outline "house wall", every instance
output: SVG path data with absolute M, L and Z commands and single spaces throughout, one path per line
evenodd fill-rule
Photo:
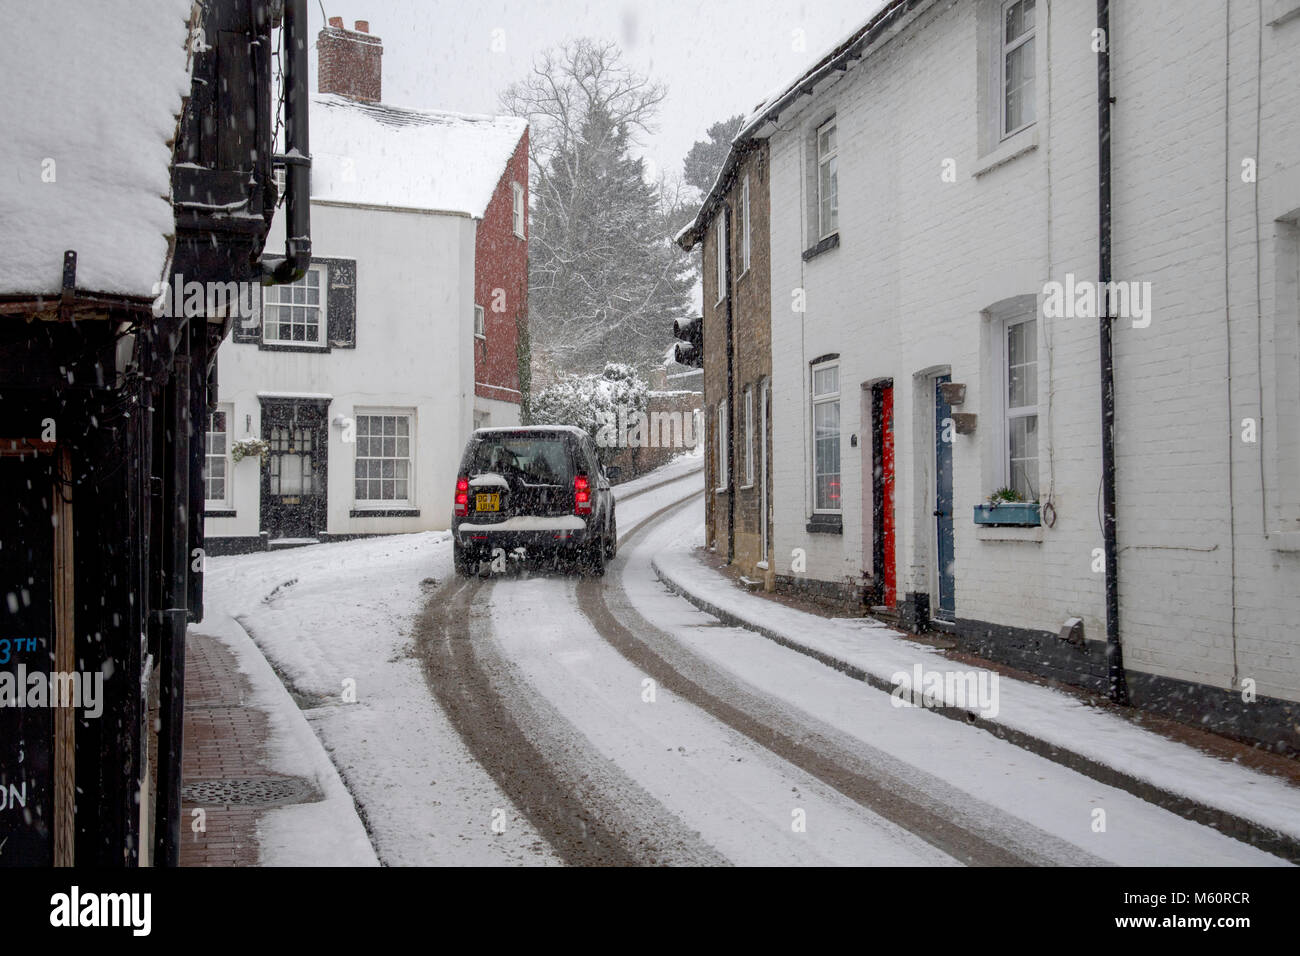
M 467 217 L 388 211 L 312 203 L 313 253 L 321 257 L 355 257 L 357 261 L 356 347 L 319 353 L 264 351 L 255 344 L 222 343 L 218 358 L 218 402 L 232 404 L 230 440 L 261 436 L 260 391 L 331 396 L 328 459 L 328 534 L 388 533 L 443 529 L 450 526 L 452 495 L 460 453 L 470 431 L 474 403 L 472 341 L 475 221 Z M 414 508 L 418 515 L 353 516 L 355 442 L 345 442 L 341 417 L 354 418 L 357 408 L 414 408 L 415 412 Z M 206 519 L 208 538 L 255 538 L 261 529 L 259 461 L 248 457 L 231 467 L 234 516 Z M 281 248 L 284 226 L 278 216 L 266 248 Z M 359 253 L 357 236 L 366 236 L 364 251 Z
M 728 395 L 726 344 L 726 301 L 718 302 L 716 257 L 717 225 L 724 220 L 720 212 L 712 219 L 701 243 L 704 287 L 705 356 L 706 487 L 709 491 L 706 515 L 709 541 L 723 551 L 733 530 L 728 526 L 728 496 L 734 496 L 733 562 L 747 575 L 763 576 L 768 555 L 761 548 L 761 523 L 763 516 L 761 414 L 762 383 L 771 376 L 771 300 L 772 290 L 769 255 L 769 151 L 766 142 L 760 142 L 738 162 L 733 182 L 722 197 L 731 211 L 728 253 L 732 285 L 732 323 L 733 379 L 729 410 L 732 471 L 724 489 L 717 468 L 718 403 Z M 745 178 L 749 180 L 751 265 L 745 271 L 742 254 L 742 204 Z M 753 429 L 748 438 L 752 444 L 753 481 L 746 475 L 745 389 L 753 389 Z M 771 512 L 771 495 L 767 495 L 768 516 Z M 771 445 L 769 440 L 769 486 Z
M 484 308 L 486 337 L 475 342 L 474 351 L 475 393 L 480 400 L 475 407 L 488 411 L 489 403 L 498 406 L 492 417 L 493 424 L 518 424 L 520 399 L 518 353 L 518 330 L 528 322 L 528 135 L 525 131 L 501 178 L 478 226 L 475 247 L 475 302 Z M 513 183 L 522 186 L 525 213 L 524 238 L 516 236 L 513 229 Z M 503 402 L 516 405 L 511 421 L 501 420 L 509 414 L 499 407 Z
M 1096 320 L 1039 318 L 1040 495 L 1056 509 L 1054 526 L 994 530 L 974 525 L 971 511 L 994 487 L 996 389 L 991 323 L 1000 306 L 1024 296 L 1037 305 L 1046 282 L 1097 277 L 1097 62 L 1087 43 L 1096 9 L 1078 4 L 1039 4 L 1037 123 L 1007 147 L 988 135 L 994 3 L 928 6 L 900 41 L 887 44 L 783 116 L 771 143 L 776 569 L 787 586 L 830 586 L 847 594 L 871 563 L 870 424 L 860 385 L 886 376 L 894 381 L 896 559 L 905 613 L 919 618 L 934 589 L 933 373 L 948 373 L 969 390 L 962 411 L 978 415 L 975 433 L 953 438 L 957 636 L 977 650 L 1077 683 L 1098 687 L 1105 672 L 1103 574 L 1097 572 L 1100 404 Z M 1225 49 L 1224 5 L 1201 0 L 1181 5 L 1178 18 L 1135 4 L 1113 6 L 1114 278 L 1152 283 L 1153 313 L 1149 328 L 1118 320 L 1115 328 L 1120 624 L 1134 700 L 1189 715 L 1209 712 L 1219 727 L 1252 736 L 1296 735 L 1276 707 L 1243 708 L 1239 692 L 1245 677 L 1275 703 L 1300 699 L 1300 652 L 1291 625 L 1300 610 L 1297 495 L 1296 272 L 1294 220 L 1300 201 L 1300 95 L 1284 65 L 1300 48 L 1300 22 L 1260 26 L 1252 5 L 1231 8 L 1230 49 Z M 842 532 L 808 534 L 811 499 L 809 360 L 825 353 L 840 353 Z M 839 246 L 805 260 L 815 185 L 814 129 L 833 114 L 839 124 Z M 1256 44 L 1263 46 L 1258 187 L 1240 181 L 1241 159 L 1256 154 Z M 1263 444 L 1241 442 L 1241 419 L 1258 414 L 1264 399 Z M 1082 619 L 1086 643 L 1069 646 L 1055 637 L 1064 620 Z M 795 289 L 804 290 L 806 313 L 787 311 Z M 806 554 L 806 572 L 793 567 L 796 548 Z

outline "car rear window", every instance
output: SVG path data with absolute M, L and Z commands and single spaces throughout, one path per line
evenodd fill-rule
M 491 435 L 477 441 L 470 455 L 469 476 L 490 473 L 504 476 L 517 475 L 532 484 L 566 484 L 572 480 L 572 468 L 568 443 L 563 436 L 550 437 Z

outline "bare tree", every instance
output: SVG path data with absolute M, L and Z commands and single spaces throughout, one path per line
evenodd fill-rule
M 583 38 L 537 56 L 529 76 L 509 86 L 499 99 L 504 110 L 529 120 L 533 203 L 529 287 L 535 362 L 568 371 L 597 370 L 608 361 L 623 361 L 645 368 L 658 361 L 669 343 L 671 322 L 687 310 L 690 262 L 669 241 L 668 222 L 658 184 L 645 182 L 643 160 L 629 155 L 629 147 L 655 131 L 655 118 L 666 88 L 626 67 L 616 44 Z

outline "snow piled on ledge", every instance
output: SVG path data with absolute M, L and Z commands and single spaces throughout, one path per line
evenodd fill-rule
M 312 151 L 312 199 L 318 200 L 454 213 L 482 218 L 507 165 L 528 126 L 521 118 L 414 109 L 357 101 L 333 94 L 313 95 L 310 115 Z
M 187 47 L 192 0 L 46 0 L 23 6 L 5 51 L 5 87 L 0 107 L 0 294 L 52 294 L 61 289 L 63 253 L 70 249 L 78 253 L 76 285 L 79 290 L 150 298 L 167 265 L 174 218 L 170 198 L 171 148 L 183 99 L 191 90 Z M 42 180 L 51 159 L 53 182 Z

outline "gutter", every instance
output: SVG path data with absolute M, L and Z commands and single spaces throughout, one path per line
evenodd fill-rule
M 1100 298 L 1099 336 L 1102 416 L 1101 446 L 1102 450 L 1103 546 L 1104 551 L 1108 696 L 1116 703 L 1127 704 L 1129 700 L 1124 671 L 1119 623 L 1116 508 L 1115 425 L 1115 391 L 1113 357 L 1113 322 L 1109 292 L 1105 292 Z M 1111 109 L 1113 102 L 1111 94 L 1109 0 L 1097 0 L 1097 25 L 1104 40 L 1103 49 L 1098 53 L 1099 231 L 1099 289 L 1109 290 L 1111 278 L 1112 228 L 1111 199 Z

